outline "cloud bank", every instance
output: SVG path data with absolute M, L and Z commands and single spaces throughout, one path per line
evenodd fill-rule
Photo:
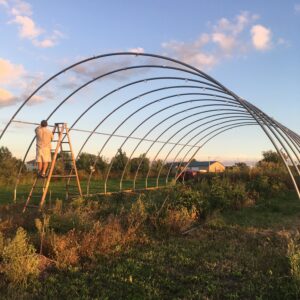
M 242 12 L 232 20 L 223 17 L 214 24 L 211 24 L 209 32 L 202 33 L 193 41 L 189 42 L 185 42 L 173 40 L 162 43 L 162 47 L 166 53 L 166 55 L 170 55 L 199 68 L 205 70 L 211 69 L 216 65 L 229 58 L 242 56 L 247 54 L 252 51 L 266 51 L 272 49 L 272 33 L 270 29 L 260 24 L 255 24 L 259 18 L 258 15 L 247 12 Z
M 19 37 L 22 39 L 28 40 L 35 46 L 41 48 L 48 48 L 53 47 L 58 44 L 60 39 L 64 37 L 63 33 L 57 30 L 54 30 L 50 33 L 38 25 L 37 25 L 32 16 L 33 14 L 32 8 L 30 4 L 22 0 L 11 0 L 13 1 L 0 0 L 0 6 L 4 7 L 5 10 L 9 18 L 8 24 L 16 24 L 18 31 Z

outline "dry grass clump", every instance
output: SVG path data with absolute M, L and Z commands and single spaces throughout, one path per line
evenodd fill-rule
M 119 215 L 110 214 L 106 219 L 101 221 L 94 218 L 87 218 L 81 219 L 83 223 L 80 227 L 77 227 L 70 230 L 65 234 L 60 234 L 60 235 L 52 233 L 45 237 L 51 240 L 54 256 L 58 268 L 65 268 L 76 265 L 80 262 L 80 259 L 84 259 L 86 258 L 93 259 L 98 255 L 105 255 L 117 252 L 121 250 L 123 246 L 134 240 L 139 229 L 147 217 L 144 204 L 139 198 L 136 202 L 134 202 L 128 212 L 121 211 Z M 61 213 L 60 217 L 67 218 L 72 214 L 70 209 L 66 214 Z M 88 221 L 89 226 L 82 226 Z M 81 216 L 82 209 L 79 210 Z M 78 208 L 76 208 L 76 212 L 78 213 Z
M 163 218 L 160 218 L 159 223 L 164 227 L 167 232 L 180 233 L 190 228 L 195 221 L 196 221 L 197 217 L 196 209 L 192 207 L 191 211 L 186 208 L 184 207 L 179 209 L 169 208 L 167 209 L 165 214 Z
M 59 236 L 54 234 L 52 238 L 52 244 L 55 257 L 56 264 L 58 268 L 67 268 L 71 266 L 75 266 L 79 261 L 79 248 L 80 246 L 78 242 L 78 236 L 76 233 L 75 229 L 71 229 L 67 234 Z
M 119 218 L 114 216 L 110 216 L 105 224 L 100 223 L 99 221 L 95 223 L 91 231 L 82 234 L 82 238 L 80 248 L 80 252 L 83 257 L 87 257 L 91 259 L 100 254 L 106 254 L 114 252 L 120 249 L 122 244 L 124 243 L 124 236 L 125 234 L 120 222 Z

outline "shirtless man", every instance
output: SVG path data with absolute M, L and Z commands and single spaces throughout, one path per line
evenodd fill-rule
M 41 125 L 35 129 L 36 137 L 36 161 L 38 164 L 38 171 L 40 176 L 45 177 L 49 162 L 51 162 L 51 142 L 53 138 L 53 134 L 52 133 L 47 127 L 48 125 L 46 120 L 41 121 Z

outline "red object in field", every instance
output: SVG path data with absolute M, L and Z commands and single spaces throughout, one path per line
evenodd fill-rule
M 183 181 L 187 181 L 191 179 L 195 178 L 195 177 L 197 173 L 196 171 L 187 170 L 183 172 L 178 178 L 178 179 L 180 182 Z

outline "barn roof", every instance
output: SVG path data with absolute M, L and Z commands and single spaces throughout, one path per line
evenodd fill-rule
M 208 167 L 214 163 L 218 162 L 216 161 L 194 161 L 190 163 L 189 166 L 190 167 Z

